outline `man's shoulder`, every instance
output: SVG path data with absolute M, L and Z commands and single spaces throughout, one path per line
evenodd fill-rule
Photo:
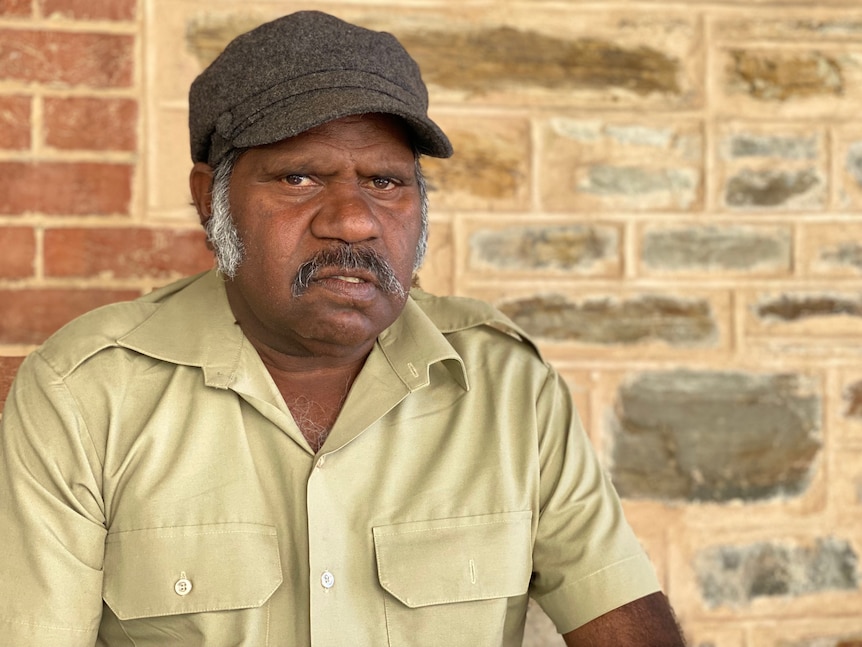
M 414 288 L 411 292 L 411 297 L 423 312 L 443 334 L 450 336 L 454 334 L 475 332 L 480 333 L 487 333 L 491 331 L 501 332 L 515 343 L 525 345 L 538 355 L 539 351 L 537 345 L 523 329 L 490 303 L 475 298 L 456 296 L 436 296 Z
M 199 277 L 184 278 L 132 301 L 111 303 L 92 310 L 72 320 L 52 335 L 35 351 L 59 376 L 66 376 L 81 364 L 99 352 L 109 348 L 118 346 L 118 340 L 137 328 L 157 311 L 163 301 L 182 289 Z

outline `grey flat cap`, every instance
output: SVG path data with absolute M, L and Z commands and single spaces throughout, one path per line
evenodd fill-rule
M 213 63 L 200 74 L 191 86 L 189 98 L 189 119 L 192 159 L 214 165 L 230 150 L 274 143 L 335 119 L 357 114 L 386 113 L 401 117 L 412 130 L 414 144 L 421 153 L 436 157 L 449 157 L 452 153 L 451 143 L 440 128 L 427 116 L 428 94 L 417 64 L 392 34 L 368 30 L 318 11 L 305 11 L 291 14 L 265 24 L 234 39 Z

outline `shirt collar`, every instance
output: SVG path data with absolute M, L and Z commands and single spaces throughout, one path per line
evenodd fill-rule
M 384 354 L 393 370 L 412 392 L 430 384 L 430 366 L 441 361 L 452 376 L 464 390 L 470 390 L 465 367 L 462 359 L 437 326 L 411 297 L 407 301 L 399 318 L 378 337 L 378 346 Z
M 202 367 L 206 384 L 218 388 L 228 388 L 236 382 L 244 346 L 249 344 L 230 309 L 223 281 L 214 270 L 163 288 L 142 299 L 160 304 L 154 313 L 135 328 L 118 340 L 119 345 L 161 360 L 177 364 Z M 374 352 L 382 352 L 394 372 L 411 392 L 430 384 L 430 365 L 442 361 L 450 374 L 464 390 L 469 390 L 469 384 L 462 359 L 435 324 L 410 297 L 397 320 L 379 336 Z
M 142 299 L 159 302 L 159 308 L 138 326 L 118 340 L 119 345 L 155 358 L 175 364 L 201 367 L 204 371 L 206 385 L 225 389 L 234 381 L 243 346 L 247 342 L 229 307 L 223 281 L 214 270 L 179 282 L 155 292 Z

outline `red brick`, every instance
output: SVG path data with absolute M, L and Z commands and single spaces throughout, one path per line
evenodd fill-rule
M 98 20 L 129 21 L 135 19 L 136 5 L 136 0 L 40 0 L 43 15 L 47 17 L 55 16 L 80 20 Z
M 45 271 L 48 277 L 91 277 L 110 276 L 116 278 L 148 277 L 165 278 L 178 274 L 189 275 L 213 267 L 213 255 L 206 247 L 203 231 L 180 231 L 168 229 L 123 228 L 117 229 L 96 229 L 70 228 L 46 230 L 44 241 Z
M 30 132 L 31 126 L 31 98 L 22 96 L 0 96 L 0 148 L 20 150 L 29 148 L 31 144 Z
M 46 98 L 45 103 L 44 122 L 46 142 L 49 146 L 66 150 L 114 150 L 131 151 L 136 149 L 136 137 L 137 101 L 127 99 L 76 98 Z
M 18 279 L 34 276 L 34 261 L 36 253 L 36 245 L 35 234 L 32 228 L 26 227 L 0 227 L 0 248 L 3 252 L 0 256 L 0 278 L 9 279 Z
M 16 17 L 26 17 L 31 16 L 32 10 L 32 0 L 0 0 L 0 16 L 7 17 L 15 16 Z
M 133 81 L 133 36 L 126 35 L 0 29 L 0 79 L 14 81 L 44 83 L 67 86 L 84 86 L 98 88 L 130 87 Z
M 114 302 L 134 299 L 140 295 L 138 291 L 121 290 L 78 289 L 27 289 L 23 290 L 0 290 L 0 303 L 3 303 L 3 315 L 0 319 L 0 344 L 39 344 L 70 320 L 99 306 Z
M 13 357 L 5 356 L 0 358 L 0 410 L 4 404 L 15 375 L 24 357 Z
M 16 215 L 31 212 L 53 215 L 88 215 L 127 214 L 130 208 L 133 167 L 126 164 L 95 163 L 29 162 L 0 162 L 0 176 L 3 180 L 3 189 L 0 193 L 0 214 Z

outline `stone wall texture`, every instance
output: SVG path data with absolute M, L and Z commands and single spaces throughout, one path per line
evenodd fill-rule
M 449 132 L 457 153 L 450 161 L 426 160 L 432 222 L 430 255 L 420 278 L 428 291 L 489 299 L 532 333 L 569 383 L 587 429 L 624 498 L 627 513 L 652 558 L 692 647 L 844 647 L 862 645 L 862 39 L 860 0 L 639 1 L 511 0 L 355 0 L 306 2 L 251 0 L 0 0 L 0 403 L 23 356 L 69 319 L 100 304 L 133 297 L 213 263 L 188 201 L 187 85 L 232 36 L 284 12 L 315 7 L 397 35 L 419 61 L 429 84 L 433 117 Z M 563 644 L 539 609 L 532 607 L 525 645 L 540 647 Z

